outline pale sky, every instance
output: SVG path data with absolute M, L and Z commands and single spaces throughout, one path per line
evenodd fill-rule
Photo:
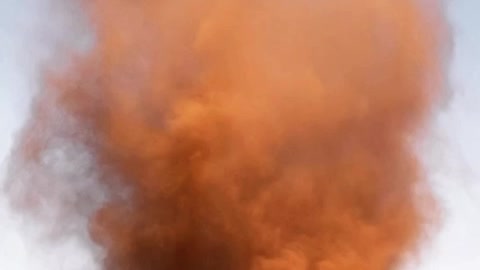
M 407 265 L 405 270 L 480 270 L 480 84 L 480 0 L 451 0 L 448 11 L 454 37 L 454 50 L 450 78 L 453 95 L 444 111 L 440 113 L 426 156 L 431 180 L 445 210 L 445 221 L 438 234 L 434 236 L 432 244 L 423 249 L 420 262 Z M 81 29 L 71 30 L 76 24 L 76 9 L 57 4 L 62 0 L 0 0 L 0 162 L 0 182 L 4 179 L 6 158 L 18 132 L 27 114 L 31 96 L 37 89 L 36 80 L 39 65 L 47 59 L 52 52 L 51 44 L 66 40 L 66 36 L 82 33 Z M 92 270 L 97 269 L 92 259 L 91 252 L 73 237 L 56 244 L 47 244 L 40 239 L 35 224 L 30 224 L 10 211 L 6 206 L 4 194 L 0 194 L 0 269 L 11 270 Z M 64 44 L 67 46 L 79 44 Z

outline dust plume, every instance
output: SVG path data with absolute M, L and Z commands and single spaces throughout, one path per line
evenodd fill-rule
M 90 217 L 89 228 L 91 239 L 106 251 L 101 266 L 107 270 L 208 269 L 227 270 L 388 270 L 398 268 L 407 254 L 417 249 L 435 208 L 414 146 L 422 140 L 429 121 L 442 95 L 445 27 L 440 0 L 339 0 L 335 1 L 289 0 L 203 0 L 151 1 L 90 0 L 83 3 L 96 35 L 96 46 L 85 56 L 77 56 L 66 71 L 49 76 L 44 90 L 37 96 L 32 115 L 16 154 L 15 163 L 41 165 L 42 153 L 48 150 L 53 137 L 78 146 L 89 155 L 87 169 L 95 173 L 96 185 L 83 185 L 81 194 L 64 206 L 67 213 L 78 211 Z M 34 207 L 35 178 L 21 200 L 23 207 Z M 93 196 L 103 188 L 107 192 L 104 199 Z M 50 188 L 43 188 L 44 196 L 48 196 Z M 59 114 L 71 120 L 65 124 Z M 59 224 L 67 220 L 60 215 Z

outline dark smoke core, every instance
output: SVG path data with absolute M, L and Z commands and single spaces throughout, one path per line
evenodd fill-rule
M 107 251 L 103 265 L 105 270 L 246 270 L 389 270 L 397 268 L 408 251 L 416 250 L 432 209 L 430 195 L 413 145 L 418 142 L 440 94 L 442 73 L 442 34 L 444 28 L 439 1 L 388 0 L 286 1 L 204 0 L 150 1 L 88 0 L 84 5 L 97 33 L 97 46 L 88 56 L 77 60 L 75 67 L 50 82 L 50 86 L 39 95 L 36 104 L 37 111 L 44 112 L 49 105 L 73 117 L 76 122 L 65 136 L 89 149 L 96 163 L 94 167 L 100 182 L 109 189 L 109 200 L 95 212 L 90 222 L 91 237 Z M 52 113 L 37 113 L 25 134 L 25 143 L 17 154 L 27 162 L 37 162 L 36 155 L 46 147 L 39 131 L 57 129 Z M 90 204 L 92 199 L 81 197 L 76 203 L 81 206 Z

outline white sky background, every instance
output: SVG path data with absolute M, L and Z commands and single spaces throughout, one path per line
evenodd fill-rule
M 438 120 L 438 135 L 433 141 L 435 152 L 427 154 L 433 157 L 429 164 L 435 188 L 441 196 L 446 210 L 444 227 L 435 238 L 432 247 L 424 251 L 420 265 L 408 266 L 408 270 L 480 270 L 480 14 L 480 0 L 451 0 L 449 14 L 453 27 L 455 48 L 451 76 L 451 81 L 454 94 L 449 104 Z M 5 159 L 18 131 L 26 117 L 31 96 L 37 87 L 35 78 L 38 74 L 38 65 L 48 57 L 51 43 L 74 33 L 65 31 L 75 25 L 75 9 L 71 7 L 69 12 L 59 11 L 61 0 L 5 0 L 0 0 L 0 162 L 0 180 L 5 172 Z M 67 239 L 63 242 L 54 246 L 40 243 L 36 236 L 34 224 L 27 224 L 8 210 L 5 205 L 5 197 L 0 193 L 0 269 L 11 270 L 91 270 L 96 269 L 89 255 L 89 251 L 74 239 Z M 37 50 L 31 51 L 34 43 Z M 58 4 L 45 5 L 46 2 L 54 3 Z

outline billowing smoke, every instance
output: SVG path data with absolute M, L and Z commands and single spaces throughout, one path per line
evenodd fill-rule
M 62 210 L 55 217 L 59 231 L 75 227 L 71 217 L 79 214 L 89 217 L 89 237 L 105 251 L 101 263 L 104 270 L 354 270 L 389 270 L 398 268 L 406 255 L 418 248 L 435 209 L 415 147 L 423 139 L 424 132 L 442 94 L 445 27 L 440 0 L 338 0 L 334 1 L 290 0 L 212 0 L 140 1 L 94 0 L 84 2 L 85 15 L 89 17 L 96 34 L 96 45 L 86 56 L 77 56 L 67 70 L 48 75 L 44 89 L 37 97 L 33 112 L 13 159 L 13 167 L 36 168 L 30 183 L 20 190 L 12 179 L 11 187 L 16 205 L 33 210 L 40 197 L 56 196 Z M 43 179 L 52 170 L 56 170 L 56 181 Z M 57 188 L 66 184 L 75 188 Z

